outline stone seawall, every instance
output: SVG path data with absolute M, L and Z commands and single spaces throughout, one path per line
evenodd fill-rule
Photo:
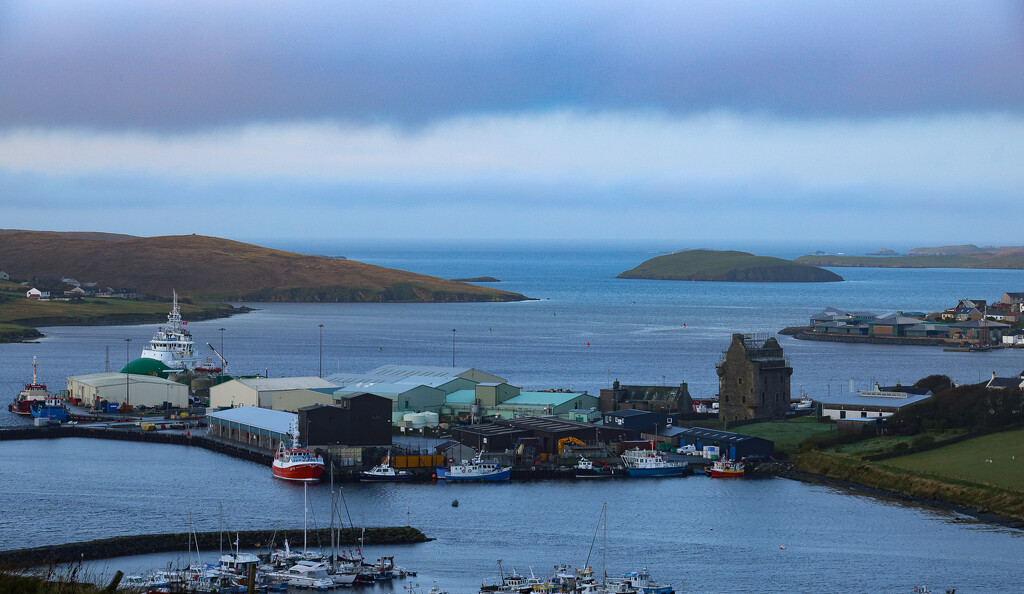
M 78 437 L 195 446 L 234 457 L 269 465 L 273 459 L 273 454 L 268 451 L 259 450 L 221 440 L 213 439 L 203 435 L 149 431 L 134 429 L 127 430 L 115 428 L 62 425 L 58 426 L 36 427 L 32 426 L 3 428 L 0 432 L 0 440 L 43 439 Z
M 145 554 L 178 551 L 184 553 L 191 547 L 198 546 L 200 551 L 219 550 L 222 544 L 226 549 L 232 548 L 236 536 L 242 549 L 270 549 L 282 545 L 286 537 L 291 543 L 302 542 L 304 532 L 300 529 L 275 531 L 267 530 L 232 532 L 204 532 L 189 534 L 183 533 L 122 536 L 92 541 L 5 551 L 0 551 L 0 569 L 14 569 L 87 560 L 103 559 Z M 431 540 L 418 529 L 407 526 L 403 527 L 369 527 L 365 529 L 364 545 L 423 543 Z M 306 538 L 318 548 L 328 548 L 331 539 L 329 529 L 310 530 Z M 341 545 L 350 546 L 358 543 L 362 529 L 346 529 L 341 531 Z

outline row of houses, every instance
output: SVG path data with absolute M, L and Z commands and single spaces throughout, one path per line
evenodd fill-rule
M 58 293 L 33 287 L 26 291 L 26 296 L 28 299 L 47 300 L 55 298 L 59 295 L 67 299 L 91 297 L 104 298 L 118 298 L 132 300 L 142 299 L 144 296 L 142 292 L 137 289 L 129 288 L 114 289 L 110 287 L 101 288 L 95 287 L 76 286 L 71 289 L 62 291 Z

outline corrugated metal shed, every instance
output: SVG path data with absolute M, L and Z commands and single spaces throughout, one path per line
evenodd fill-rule
M 206 414 L 208 419 L 250 427 L 254 429 L 261 429 L 282 435 L 288 438 L 290 423 L 298 418 L 297 414 L 281 411 L 276 411 L 257 407 L 245 406 Z
M 332 388 L 337 388 L 337 385 L 319 377 L 313 376 L 308 376 L 304 377 L 262 378 L 239 378 L 234 380 L 257 391 L 271 391 L 301 389 Z
M 585 395 L 581 393 L 553 392 L 522 392 L 517 396 L 513 397 L 503 402 L 502 406 L 531 405 L 541 405 L 560 406 L 570 401 Z

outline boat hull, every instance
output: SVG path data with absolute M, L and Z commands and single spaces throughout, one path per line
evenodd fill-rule
M 709 471 L 710 476 L 714 478 L 743 478 L 745 470 L 717 470 L 713 469 Z
M 445 480 L 449 482 L 476 482 L 499 481 L 506 481 L 510 479 L 511 472 L 511 468 L 506 468 L 499 471 L 485 474 L 470 474 L 458 475 L 452 474 L 448 467 L 440 466 L 436 466 L 436 475 L 438 480 Z
M 67 408 L 55 406 L 45 406 L 32 405 L 31 413 L 34 418 L 44 418 L 53 421 L 63 422 L 68 420 L 68 413 Z
M 412 474 L 382 475 L 377 475 L 366 472 L 360 472 L 360 482 L 407 482 L 412 480 L 413 476 Z
M 320 480 L 324 469 L 323 465 L 318 464 L 308 463 L 285 465 L 280 464 L 275 461 L 272 467 L 273 476 L 285 480 L 301 482 L 316 482 Z
M 667 477 L 682 476 L 686 474 L 687 467 L 684 465 L 677 467 L 649 468 L 625 468 L 626 474 L 631 477 L 641 478 L 652 477 Z

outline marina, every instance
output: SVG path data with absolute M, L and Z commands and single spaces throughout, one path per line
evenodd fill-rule
M 493 576 L 495 559 L 548 577 L 548 564 L 583 564 L 590 542 L 586 537 L 602 500 L 636 502 L 610 511 L 609 576 L 648 569 L 658 580 L 690 591 L 755 591 L 768 580 L 792 591 L 828 590 L 838 583 L 864 584 L 865 590 L 908 591 L 925 581 L 946 587 L 971 584 L 973 591 L 1003 591 L 1023 554 L 1021 532 L 941 511 L 780 479 L 710 480 L 705 477 L 606 481 L 573 480 L 501 481 L 496 484 L 346 484 L 343 488 L 354 515 L 370 524 L 419 526 L 433 540 L 424 544 L 364 548 L 367 559 L 395 554 L 405 566 L 419 570 L 420 590 L 434 581 L 453 594 L 475 591 L 483 576 Z M 782 327 L 835 299 L 881 310 L 880 303 L 921 302 L 934 292 L 998 291 L 1024 278 L 1020 271 L 920 271 L 852 270 L 850 283 L 788 288 L 668 283 L 652 294 L 651 285 L 605 277 L 630 255 L 559 252 L 550 265 L 537 267 L 536 254 L 475 253 L 472 265 L 497 270 L 510 289 L 541 297 L 539 301 L 513 304 L 253 304 L 261 310 L 229 319 L 188 324 L 200 343 L 222 328 L 234 370 L 279 376 L 317 374 L 317 324 L 325 323 L 324 368 L 368 369 L 393 361 L 440 365 L 452 363 L 452 328 L 458 326 L 455 360 L 506 375 L 518 384 L 597 391 L 614 381 L 688 382 L 694 396 L 714 392 L 714 365 L 733 329 Z M 239 459 L 188 445 L 182 434 L 155 433 L 168 444 L 75 438 L 5 442 L 4 475 L 28 477 L 18 485 L 6 485 L 0 527 L 10 549 L 150 531 L 180 531 L 189 507 L 202 530 L 217 530 L 219 505 L 228 501 L 226 523 L 239 530 L 295 526 L 303 495 L 297 484 L 273 478 L 268 455 Z M 1009 350 L 987 353 L 982 371 L 976 354 L 943 353 L 940 348 L 802 342 L 780 336 L 794 368 L 793 384 L 813 396 L 843 389 L 852 373 L 859 378 L 923 376 L 938 368 L 964 380 L 1019 370 L 1019 357 Z M 104 347 L 153 337 L 154 325 L 48 328 L 40 343 L 0 345 L 1 355 L 22 364 L 0 367 L 0 379 L 10 395 L 18 392 L 34 354 L 44 364 L 48 381 L 104 367 Z M 90 503 L 88 510 L 74 515 L 74 530 L 56 518 L 39 523 L 26 535 L 14 505 L 27 492 L 45 509 L 66 504 L 63 492 Z M 384 263 L 441 274 L 446 261 L 428 253 L 382 257 Z M 175 557 L 166 555 L 98 561 L 96 567 L 120 568 L 141 575 Z M 323 483 L 309 486 L 312 523 L 324 528 L 328 495 Z M 720 577 L 708 574 L 727 550 L 744 557 L 724 588 Z M 94 511 L 95 502 L 116 503 L 116 513 Z M 3 410 L 8 426 L 31 421 Z M 819 363 L 843 359 L 843 370 Z M 827 560 L 836 554 L 845 560 L 838 568 Z M 136 468 L 174 469 L 169 472 L 136 472 Z M 439 568 L 435 559 L 458 559 Z M 131 459 L 125 467 L 105 461 Z

